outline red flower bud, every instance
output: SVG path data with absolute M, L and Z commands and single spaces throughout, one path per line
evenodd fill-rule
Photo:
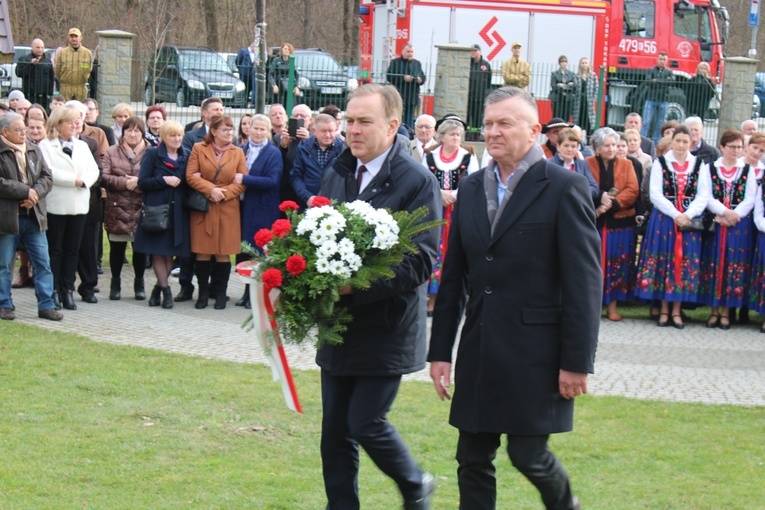
M 283 278 L 280 270 L 273 268 L 271 268 L 264 271 L 261 278 L 267 290 L 270 290 L 274 288 L 279 287 L 282 285 Z
M 315 196 L 313 199 L 312 203 L 312 207 L 319 207 L 324 206 L 331 205 L 331 201 L 326 197 L 320 196 Z
M 278 219 L 273 223 L 272 228 L 272 234 L 276 237 L 284 237 L 292 230 L 292 226 L 289 220 L 283 219 Z
M 305 270 L 306 266 L 306 260 L 300 255 L 293 255 L 287 258 L 286 264 L 286 268 L 289 273 L 293 276 L 298 276 Z
M 287 211 L 288 210 L 298 210 L 299 208 L 298 204 L 293 201 L 287 200 L 282 202 L 279 206 L 279 210 L 283 212 Z
M 258 231 L 254 236 L 255 243 L 258 247 L 262 248 L 272 240 L 272 235 L 271 230 L 263 228 Z

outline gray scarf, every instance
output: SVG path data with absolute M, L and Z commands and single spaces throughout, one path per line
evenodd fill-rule
M 493 235 L 495 228 L 516 188 L 527 171 L 532 165 L 545 158 L 544 152 L 538 144 L 534 144 L 526 154 L 515 170 L 508 179 L 507 189 L 501 204 L 498 203 L 498 185 L 497 176 L 494 170 L 497 162 L 493 162 L 491 166 L 487 167 L 484 176 L 484 187 L 487 203 L 487 212 L 491 228 L 491 235 Z

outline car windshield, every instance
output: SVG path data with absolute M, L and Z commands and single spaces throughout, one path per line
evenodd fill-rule
M 295 55 L 296 59 L 296 66 L 300 69 L 306 71 L 315 71 L 339 73 L 343 72 L 339 65 L 331 56 L 320 54 L 301 54 L 299 53 Z
M 226 61 L 220 57 L 217 53 L 201 51 L 182 51 L 180 54 L 180 68 L 183 70 L 191 70 L 210 71 L 230 73 L 231 71 Z

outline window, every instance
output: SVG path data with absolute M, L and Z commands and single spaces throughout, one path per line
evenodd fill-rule
M 655 4 L 653 0 L 625 0 L 624 4 L 623 23 L 623 36 L 634 38 L 646 38 L 650 39 L 654 38 L 655 24 Z
M 693 5 L 682 0 L 674 5 L 674 35 L 702 43 L 712 42 L 711 31 L 711 27 L 707 8 Z

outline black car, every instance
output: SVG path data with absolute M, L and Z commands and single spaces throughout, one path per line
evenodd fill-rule
M 156 52 L 156 61 L 149 62 L 144 91 L 144 99 L 146 106 L 165 101 L 174 101 L 178 107 L 201 104 L 203 100 L 209 97 L 219 97 L 226 106 L 247 107 L 247 100 L 245 86 L 233 73 L 226 60 L 211 48 L 189 48 L 173 46 L 164 46 Z
M 320 49 L 296 49 L 294 54 L 296 60 L 295 65 L 299 74 L 298 85 L 303 97 L 302 101 L 315 111 L 332 103 L 344 111 L 346 103 L 346 97 L 349 92 L 357 87 L 357 81 L 349 78 L 346 72 L 330 54 Z

